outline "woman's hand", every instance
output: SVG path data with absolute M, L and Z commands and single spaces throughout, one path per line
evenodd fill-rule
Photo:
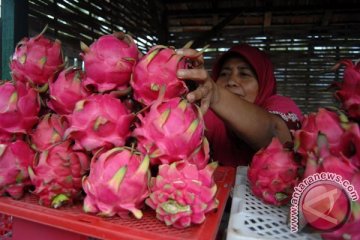
M 177 49 L 177 54 L 181 55 L 187 58 L 190 62 L 192 68 L 188 69 L 180 69 L 177 73 L 177 77 L 184 80 L 191 80 L 195 81 L 199 84 L 197 88 L 193 91 L 187 94 L 186 98 L 190 102 L 195 102 L 200 101 L 200 106 L 202 113 L 205 113 L 211 105 L 218 97 L 217 88 L 216 84 L 205 69 L 204 66 L 204 61 L 202 53 L 195 50 L 187 48 Z

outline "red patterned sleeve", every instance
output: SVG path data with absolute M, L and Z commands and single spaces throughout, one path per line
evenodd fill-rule
M 284 120 L 287 125 L 290 131 L 291 130 L 295 130 L 300 129 L 301 125 L 301 124 L 300 120 L 296 114 L 291 112 L 285 113 L 280 112 L 276 111 L 268 111 L 271 113 L 279 116 Z
M 290 98 L 278 95 L 274 95 L 267 100 L 263 107 L 268 111 L 279 116 L 285 121 L 287 125 L 290 130 L 296 130 L 300 128 L 301 126 L 302 119 L 303 117 L 301 111 L 294 101 Z

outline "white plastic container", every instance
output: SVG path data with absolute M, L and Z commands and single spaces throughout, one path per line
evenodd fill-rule
M 227 240 L 267 240 L 274 239 L 281 240 L 279 239 L 304 240 L 317 240 L 321 239 L 320 235 L 316 234 L 295 233 L 291 232 L 289 227 L 286 223 L 289 215 L 289 206 L 278 207 L 265 204 L 251 194 L 247 178 L 247 167 L 238 167 L 233 193 L 230 217 L 227 232 Z

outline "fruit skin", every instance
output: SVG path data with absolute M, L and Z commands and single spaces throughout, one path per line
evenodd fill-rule
M 92 88 L 94 92 L 99 92 L 101 93 L 114 90 L 123 90 L 129 87 L 129 83 L 134 65 L 138 59 L 139 51 L 134 41 L 130 35 L 119 32 L 116 33 L 102 36 L 88 47 L 84 43 L 80 44 L 83 51 L 80 55 L 84 61 L 85 69 L 87 76 L 84 81 L 84 85 L 88 88 Z
M 149 154 L 153 165 L 161 164 L 165 163 L 169 164 L 176 161 L 186 160 L 197 165 L 199 169 L 204 168 L 209 160 L 209 146 L 208 142 L 204 136 L 204 131 L 205 127 L 202 115 L 198 107 L 194 104 L 189 103 L 187 100 L 178 97 L 163 101 L 159 100 L 153 104 L 148 112 L 144 112 L 143 115 L 137 115 L 140 120 L 132 134 L 138 141 L 138 150 L 144 154 Z
M 335 108 L 329 109 L 319 108 L 318 112 L 305 116 L 302 128 L 294 132 L 295 150 L 296 154 L 300 156 L 305 169 L 303 176 L 305 178 L 317 173 L 327 172 L 340 175 L 342 183 L 346 180 L 351 183 L 358 192 L 360 188 L 360 177 L 359 173 L 360 161 L 360 130 L 358 124 L 349 120 L 347 116 L 341 111 Z M 355 226 L 359 224 L 360 214 L 360 207 L 359 200 L 352 202 L 352 211 L 349 219 L 341 228 L 329 233 L 322 234 L 323 239 L 357 239 L 359 235 L 358 230 Z M 331 212 L 334 217 L 346 215 L 347 206 L 343 206 L 348 202 L 338 202 L 332 207 Z
M 348 220 L 343 226 L 338 229 L 334 231 L 329 233 L 325 233 L 321 234 L 321 237 L 325 240 L 351 240 L 356 239 L 354 240 L 360 239 L 360 233 L 359 229 L 360 223 L 360 199 L 355 200 L 357 201 L 352 201 L 351 214 Z M 357 192 L 359 195 L 360 189 L 360 173 L 358 170 L 358 172 L 354 174 L 350 183 L 351 183 L 354 188 Z
M 145 199 L 149 194 L 149 188 L 148 186 L 150 175 L 149 165 L 150 161 L 148 156 L 145 156 L 123 147 L 116 147 L 106 151 L 95 154 L 91 162 L 91 167 L 89 176 L 83 178 L 83 189 L 87 195 L 84 200 L 83 211 L 90 213 L 96 213 L 99 215 L 109 217 L 116 215 L 126 219 L 130 211 L 137 219 L 143 218 L 141 209 Z
M 146 55 L 143 56 L 135 66 L 134 69 L 132 78 L 130 82 L 134 92 L 133 96 L 135 100 L 147 106 L 151 104 L 159 98 L 161 87 L 166 87 L 166 91 L 163 99 L 164 101 L 175 97 L 179 97 L 187 93 L 188 89 L 184 81 L 178 78 L 176 74 L 178 69 L 183 69 L 187 67 L 184 58 L 176 54 L 175 49 L 161 45 L 156 45 L 151 48 Z
M 0 143 L 0 196 L 7 193 L 13 198 L 17 199 L 21 198 L 31 183 L 27 169 L 33 163 L 35 155 L 35 151 L 33 151 L 27 143 L 22 140 L 17 140 L 13 142 Z
M 25 134 L 29 132 L 33 126 L 37 124 L 39 120 L 38 115 L 40 111 L 40 101 L 38 93 L 34 89 L 29 87 L 23 83 L 18 81 L 15 82 L 5 81 L 0 86 L 0 131 L 4 134 L 18 133 Z
M 344 130 L 341 124 L 341 120 L 337 113 L 328 109 L 324 108 L 319 108 L 317 112 L 312 112 L 305 116 L 302 125 L 301 129 L 294 131 L 294 148 L 296 152 L 304 156 L 311 150 L 315 148 L 317 144 L 318 135 L 320 132 L 326 136 L 329 145 L 332 153 L 338 152 L 339 141 L 339 137 L 343 134 Z
M 248 170 L 248 178 L 251 190 L 254 195 L 259 198 L 265 203 L 278 206 L 286 204 L 290 201 L 292 193 L 299 180 L 298 171 L 299 166 L 294 159 L 294 153 L 284 148 L 278 138 L 273 138 L 270 144 L 266 147 L 259 150 L 254 156 Z
M 217 162 L 213 162 L 209 164 L 204 168 L 200 170 L 195 165 L 185 161 L 179 161 L 169 164 L 163 164 L 159 166 L 159 171 L 157 176 L 151 179 L 151 195 L 146 199 L 145 203 L 156 211 L 156 216 L 159 220 L 164 222 L 168 226 L 173 226 L 176 228 L 186 228 L 193 224 L 200 224 L 204 222 L 205 218 L 205 214 L 217 208 L 219 202 L 216 198 L 217 186 L 212 177 L 217 166 Z
M 65 131 L 65 138 L 69 138 L 75 141 L 74 149 L 78 150 L 83 149 L 87 151 L 95 151 L 102 147 L 110 148 L 114 146 L 124 146 L 126 140 L 130 135 L 130 127 L 134 118 L 134 116 L 120 100 L 109 94 L 94 94 L 82 100 L 78 101 L 72 114 L 67 116 L 71 126 Z
M 46 30 L 46 26 L 42 33 L 34 37 L 22 39 L 16 46 L 15 51 L 11 59 L 10 64 L 11 73 L 14 79 L 26 83 L 28 82 L 35 85 L 45 85 L 55 77 L 58 71 L 60 71 L 64 66 L 64 61 L 61 46 L 61 42 L 58 40 L 53 41 L 43 36 L 43 35 Z
M 341 102 L 342 108 L 346 111 L 348 116 L 356 121 L 360 121 L 360 62 L 355 63 L 349 59 L 344 59 L 338 63 L 335 67 L 336 68 L 340 67 L 340 65 L 345 65 L 345 68 L 343 78 L 342 82 L 333 83 L 339 88 L 335 93 L 335 97 Z
M 38 151 L 44 151 L 53 145 L 63 141 L 64 137 L 65 130 L 70 126 L 65 116 L 54 114 L 48 113 L 42 117 L 35 129 L 29 134 L 31 138 L 32 147 Z
M 32 193 L 39 197 L 39 204 L 49 207 L 57 208 L 65 204 L 71 203 L 80 199 L 82 187 L 82 178 L 87 172 L 89 170 L 90 160 L 87 154 L 83 152 L 73 150 L 70 141 L 65 141 L 57 144 L 40 153 L 39 157 L 36 160 L 33 165 L 28 167 L 29 176 L 35 189 Z
M 301 159 L 302 164 L 305 168 L 304 178 L 309 176 L 317 172 L 329 171 L 340 174 L 345 179 L 350 180 L 354 172 L 360 165 L 360 132 L 359 125 L 350 121 L 344 113 L 335 109 L 331 110 L 323 108 L 319 108 L 318 112 L 311 113 L 304 117 L 303 125 L 302 128 L 294 132 L 294 150 Z
M 50 99 L 47 103 L 47 106 L 54 111 L 59 114 L 71 114 L 75 107 L 76 102 L 85 98 L 91 94 L 83 85 L 83 81 L 85 78 L 85 73 L 79 69 L 71 67 L 60 72 L 56 80 L 49 82 L 49 91 Z

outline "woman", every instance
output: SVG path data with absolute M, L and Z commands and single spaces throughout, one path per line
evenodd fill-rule
M 212 79 L 204 68 L 202 55 L 194 49 L 178 49 L 178 54 L 191 58 L 194 68 L 178 70 L 178 78 L 196 80 L 199 84 L 198 88 L 187 95 L 187 99 L 191 102 L 201 101 L 201 110 L 205 113 L 205 121 L 207 129 L 206 134 L 210 142 L 213 153 L 213 158 L 221 164 L 229 166 L 247 165 L 256 151 L 268 145 L 273 137 L 278 137 L 282 143 L 292 140 L 290 130 L 299 128 L 302 116 L 299 108 L 291 99 L 276 94 L 276 82 L 271 61 L 265 53 L 256 48 L 245 44 L 241 44 L 233 47 L 219 58 L 213 66 Z

